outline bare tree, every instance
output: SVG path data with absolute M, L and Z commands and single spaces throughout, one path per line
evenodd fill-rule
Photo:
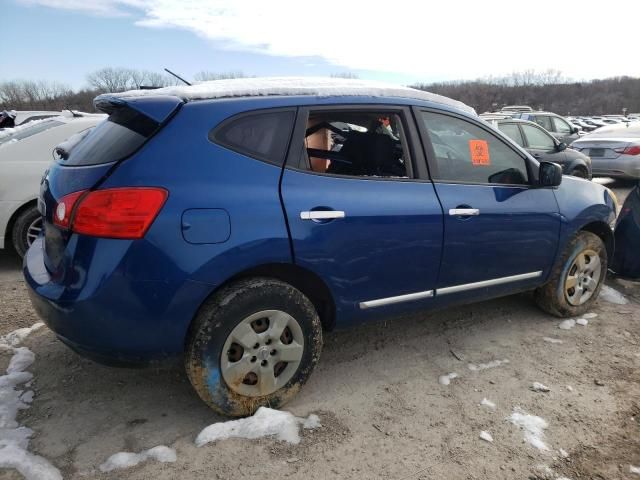
M 221 73 L 209 71 L 200 71 L 194 75 L 193 79 L 198 82 L 205 81 L 240 78 L 246 78 L 247 76 L 241 71 L 221 72 Z
M 357 74 L 352 72 L 346 71 L 347 72 L 343 72 L 331 73 L 330 76 L 332 78 L 355 79 L 357 79 L 360 77 Z

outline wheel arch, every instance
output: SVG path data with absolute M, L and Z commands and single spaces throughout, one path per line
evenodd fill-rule
M 585 231 L 590 232 L 596 235 L 602 239 L 605 245 L 607 251 L 607 255 L 608 259 L 612 259 L 614 254 L 615 244 L 614 235 L 610 227 L 605 222 L 599 221 L 595 221 L 586 224 L 581 227 L 579 231 Z
M 32 198 L 34 199 L 28 201 L 23 204 L 13 212 L 7 223 L 6 228 L 4 233 L 5 243 L 5 250 L 9 244 L 12 248 L 16 248 L 13 244 L 13 229 L 16 221 L 21 214 L 29 208 L 33 207 L 37 207 L 37 198 Z

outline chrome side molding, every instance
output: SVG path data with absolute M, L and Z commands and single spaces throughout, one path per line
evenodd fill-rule
M 361 302 L 359 304 L 360 309 L 365 309 L 409 301 L 432 297 L 434 296 L 434 290 L 429 290 L 427 291 L 419 292 L 403 295 L 372 300 Z
M 502 284 L 534 278 L 541 276 L 543 272 L 541 271 L 528 273 L 492 279 L 488 280 L 442 288 L 436 290 L 436 295 L 441 295 L 454 293 L 486 287 L 494 286 Z

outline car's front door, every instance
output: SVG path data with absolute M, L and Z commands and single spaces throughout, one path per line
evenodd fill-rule
M 442 247 L 442 210 L 432 183 L 426 178 L 426 165 L 421 149 L 410 148 L 417 137 L 410 110 L 398 107 L 372 106 L 358 106 L 350 108 L 301 109 L 281 184 L 281 193 L 289 227 L 296 264 L 315 273 L 327 284 L 335 299 L 338 322 L 364 319 L 377 314 L 428 305 L 434 293 Z
M 441 296 L 488 297 L 537 285 L 547 276 L 555 256 L 559 237 L 560 221 L 556 199 L 551 189 L 538 188 L 533 185 L 531 168 L 533 164 L 507 142 L 479 122 L 457 115 L 423 109 L 416 109 L 416 116 L 419 122 L 436 191 L 444 209 L 444 243 L 441 267 L 436 289 L 436 298 Z M 440 155 L 443 144 L 456 154 Z

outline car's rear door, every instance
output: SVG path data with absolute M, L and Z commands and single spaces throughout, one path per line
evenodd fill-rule
M 359 106 L 315 109 L 304 108 L 300 110 L 287 164 L 282 177 L 281 193 L 290 231 L 295 262 L 321 277 L 331 290 L 336 303 L 338 321 L 366 319 L 377 314 L 417 307 L 430 303 L 436 281 L 442 246 L 442 210 L 433 186 L 427 177 L 422 149 L 412 147 L 418 136 L 409 109 L 399 106 Z M 375 119 L 391 116 L 391 127 L 371 127 L 365 118 Z M 380 159 L 380 153 L 388 147 L 391 157 Z M 344 126 L 349 134 L 340 135 L 335 126 Z M 368 142 L 377 142 L 374 149 L 367 150 Z M 368 168 L 368 162 L 375 162 L 377 170 Z M 331 131 L 322 126 L 330 125 Z
M 487 297 L 524 289 L 540 284 L 548 274 L 555 256 L 559 236 L 560 222 L 558 207 L 552 189 L 535 188 L 531 166 L 525 155 L 480 122 L 462 116 L 429 109 L 416 109 L 416 115 L 424 140 L 431 176 L 444 211 L 444 242 L 441 267 L 436 289 L 436 298 L 443 296 L 470 298 Z M 448 145 L 457 154 L 444 156 L 438 153 L 442 148 L 434 148 L 434 141 Z

